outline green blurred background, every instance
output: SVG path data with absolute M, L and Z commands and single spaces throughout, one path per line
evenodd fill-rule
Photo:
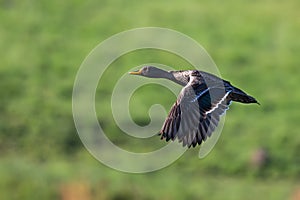
M 225 2 L 216 0 L 208 1 L 137 1 L 104 0 L 100 1 L 66 1 L 0 0 L 0 50 L 1 54 L 0 83 L 0 193 L 1 199 L 120 199 L 300 199 L 300 156 L 299 111 L 300 93 L 298 85 L 300 72 L 300 39 L 300 4 L 299 0 L 269 1 L 229 0 Z M 174 29 L 188 35 L 204 46 L 219 68 L 222 76 L 258 99 L 262 106 L 233 104 L 227 115 L 225 124 L 221 137 L 212 152 L 204 159 L 198 159 L 198 148 L 189 150 L 178 160 L 170 166 L 159 171 L 145 174 L 127 174 L 110 169 L 93 158 L 83 146 L 74 127 L 71 106 L 72 89 L 77 70 L 88 53 L 99 43 L 112 35 L 125 30 L 144 26 L 156 26 Z M 174 55 L 163 52 L 146 50 L 131 53 L 118 59 L 107 71 L 97 91 L 102 97 L 97 99 L 97 109 L 99 121 L 114 142 L 124 147 L 136 146 L 140 151 L 162 144 L 158 137 L 145 144 L 139 140 L 125 138 L 112 119 L 109 101 L 113 85 L 118 79 L 132 67 L 148 62 L 159 62 L 181 70 L 190 68 L 189 64 Z M 131 102 L 137 109 L 131 111 L 136 123 L 143 125 L 149 122 L 147 111 L 153 103 L 161 103 L 168 110 L 177 97 L 164 88 L 150 87 L 139 88 Z

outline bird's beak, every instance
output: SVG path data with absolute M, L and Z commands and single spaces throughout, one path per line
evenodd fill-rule
M 134 75 L 141 75 L 141 70 L 136 70 L 138 71 L 129 72 L 129 74 Z

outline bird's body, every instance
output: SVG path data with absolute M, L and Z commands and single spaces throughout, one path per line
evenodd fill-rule
M 163 78 L 168 79 L 183 86 L 183 88 L 178 96 L 177 100 L 172 107 L 159 133 L 161 135 L 161 139 L 166 139 L 166 141 L 178 139 L 183 145 L 189 147 L 199 145 L 209 137 L 218 125 L 220 118 L 228 109 L 231 102 L 234 101 L 244 103 L 258 103 L 255 99 L 236 87 L 232 86 L 229 82 L 209 73 L 201 71 L 195 70 L 165 71 L 151 66 L 147 66 L 136 72 L 131 72 L 130 74 L 140 75 L 152 78 Z

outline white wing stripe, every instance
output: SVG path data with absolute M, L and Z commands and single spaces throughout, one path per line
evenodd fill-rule
M 231 91 L 228 91 L 220 101 L 208 111 L 204 113 L 206 114 L 206 115 L 213 112 L 216 108 L 218 108 L 219 105 L 224 101 Z

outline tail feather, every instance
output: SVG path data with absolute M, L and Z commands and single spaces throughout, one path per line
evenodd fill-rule
M 245 104 L 252 103 L 256 103 L 260 105 L 260 103 L 253 97 L 247 94 L 241 90 L 235 87 L 233 87 L 233 89 L 229 96 L 229 98 L 233 101 L 239 102 L 242 103 L 247 103 Z

